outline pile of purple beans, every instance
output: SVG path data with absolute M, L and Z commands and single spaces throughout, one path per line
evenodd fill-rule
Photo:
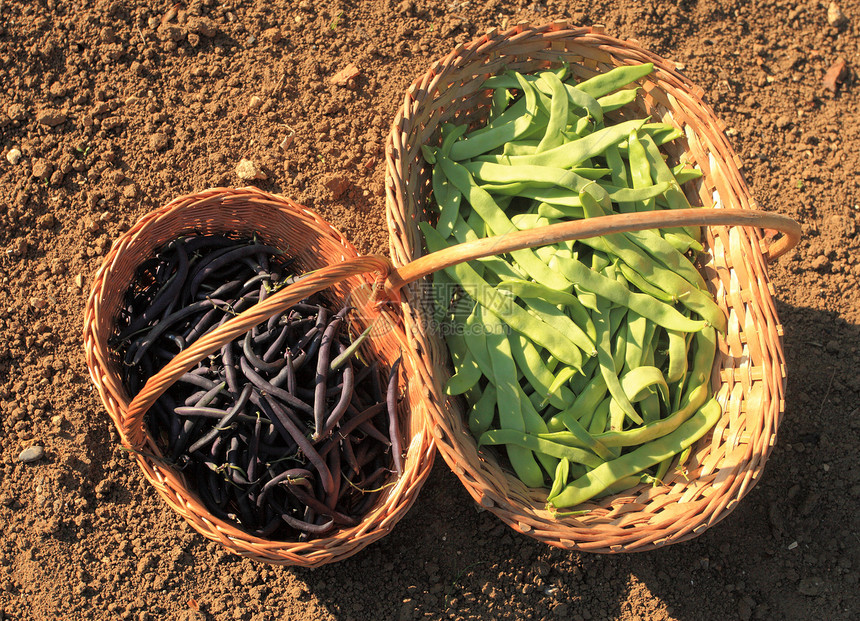
M 308 540 L 358 523 L 385 488 L 392 472 L 402 474 L 401 444 L 396 412 L 398 359 L 384 383 L 376 362 L 363 361 L 346 328 L 352 309 L 347 306 L 333 311 L 316 295 L 258 325 L 194 367 L 161 396 L 143 419 L 166 460 L 181 473 L 211 514 L 257 536 L 272 540 Z M 252 240 L 215 236 L 191 236 L 170 242 L 139 268 L 127 294 L 112 347 L 122 362 L 124 386 L 133 397 L 173 357 L 203 335 L 297 279 L 289 271 L 289 263 L 277 249 Z

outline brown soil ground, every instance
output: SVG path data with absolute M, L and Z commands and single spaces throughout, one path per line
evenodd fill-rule
M 599 0 L 587 2 L 339 0 L 327 3 L 268 0 L 120 2 L 116 0 L 0 0 L 0 384 L 0 619 L 301 619 L 766 619 L 860 619 L 860 473 L 856 458 L 860 437 L 859 160 L 860 96 L 854 68 L 860 67 L 860 1 L 843 0 L 844 25 L 828 25 L 827 2 L 784 0 L 674 0 L 655 4 Z M 347 561 L 317 570 L 273 567 L 234 557 L 195 533 L 161 501 L 117 443 L 115 433 L 87 375 L 81 339 L 82 312 L 90 280 L 111 242 L 143 214 L 181 194 L 218 185 L 241 185 L 234 169 L 242 156 L 257 162 L 269 177 L 257 185 L 304 202 L 346 232 L 362 252 L 387 251 L 381 151 L 388 126 L 409 82 L 453 46 L 493 26 L 564 17 L 581 24 L 605 23 L 610 34 L 637 39 L 656 52 L 683 64 L 728 126 L 754 194 L 761 204 L 801 220 L 805 236 L 799 247 L 772 267 L 789 373 L 785 418 L 762 480 L 730 516 L 695 540 L 651 553 L 615 556 L 580 554 L 553 549 L 515 533 L 475 506 L 440 459 L 413 509 L 391 534 Z M 835 94 L 823 87 L 825 72 L 841 57 L 850 65 L 848 76 Z M 329 78 L 352 61 L 362 70 L 354 89 L 329 85 Z M 45 457 L 34 464 L 18 464 L 19 451 L 34 443 L 45 447 Z M 15 148 L 23 154 L 15 165 L 7 157 Z

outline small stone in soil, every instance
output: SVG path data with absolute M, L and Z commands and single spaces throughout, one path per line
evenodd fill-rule
M 838 28 L 846 24 L 848 20 L 847 19 L 839 6 L 836 2 L 830 2 L 827 12 L 827 21 L 832 26 Z
M 17 148 L 12 148 L 7 152 L 6 157 L 10 164 L 17 165 L 20 161 L 22 157 L 22 152 Z
M 250 159 L 242 158 L 236 168 L 236 173 L 239 178 L 243 180 L 254 180 L 258 179 L 263 180 L 267 179 L 267 175 L 254 163 Z
M 33 463 L 43 458 L 45 453 L 44 448 L 38 445 L 34 445 L 21 451 L 18 456 L 18 461 L 25 463 Z
M 168 138 L 166 134 L 159 132 L 151 135 L 149 141 L 150 147 L 155 151 L 161 151 L 165 149 L 168 145 Z

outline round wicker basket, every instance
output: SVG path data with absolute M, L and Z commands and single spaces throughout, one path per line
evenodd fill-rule
M 258 538 L 212 516 L 177 470 L 161 457 L 160 450 L 143 423 L 143 415 L 163 391 L 196 362 L 279 311 L 319 290 L 334 303 L 349 299 L 353 305 L 368 301 L 390 269 L 385 257 L 360 257 L 344 236 L 312 212 L 283 197 L 249 189 L 214 189 L 181 197 L 142 218 L 114 244 L 95 277 L 84 318 L 84 341 L 89 372 L 103 403 L 119 431 L 122 444 L 131 448 L 144 474 L 171 508 L 185 518 L 197 531 L 235 553 L 269 563 L 313 567 L 347 558 L 388 533 L 413 503 L 432 466 L 435 451 L 423 412 L 427 395 L 401 378 L 404 395 L 398 408 L 406 453 L 402 475 L 384 492 L 359 524 L 307 542 L 272 541 Z M 169 240 L 192 233 L 206 234 L 229 233 L 240 235 L 256 234 L 266 243 L 285 250 L 300 272 L 317 271 L 274 295 L 194 342 L 149 381 L 132 400 L 121 384 L 117 362 L 108 345 L 124 295 L 138 266 Z M 367 303 L 356 317 L 359 331 L 376 321 L 363 353 L 388 369 L 402 352 L 403 379 L 413 374 L 416 362 L 410 354 L 400 318 L 387 306 Z
M 465 423 L 460 400 L 445 397 L 443 387 L 450 374 L 447 350 L 440 336 L 426 329 L 427 288 L 416 282 L 401 289 L 401 302 L 406 329 L 425 390 L 432 395 L 426 412 L 438 449 L 475 501 L 518 531 L 557 547 L 598 552 L 642 551 L 693 538 L 728 515 L 759 478 L 774 442 L 784 409 L 785 368 L 779 324 L 767 275 L 767 262 L 787 248 L 784 237 L 768 249 L 761 229 L 736 226 L 712 226 L 706 230 L 706 263 L 703 276 L 728 318 L 729 332 L 721 336 L 711 382 L 724 414 L 711 432 L 696 444 L 683 472 L 672 467 L 661 486 L 644 485 L 576 507 L 583 514 L 558 518 L 545 509 L 547 490 L 528 488 L 500 464 L 492 450 L 479 450 Z M 620 65 L 653 62 L 656 70 L 642 81 L 642 95 L 628 112 L 671 123 L 686 133 L 666 149 L 672 161 L 686 160 L 705 174 L 688 194 L 691 204 L 750 210 L 756 208 L 739 169 L 740 163 L 723 133 L 725 127 L 703 101 L 703 91 L 678 72 L 673 64 L 643 49 L 635 43 L 609 37 L 597 28 L 570 28 L 564 22 L 535 27 L 521 25 L 504 32 L 491 31 L 468 45 L 460 46 L 435 64 L 409 87 L 387 142 L 387 211 L 392 262 L 398 269 L 424 255 L 418 222 L 432 217 L 426 209 L 430 195 L 429 171 L 421 156 L 421 144 L 439 144 L 438 126 L 443 122 L 480 123 L 489 111 L 489 90 L 480 88 L 485 78 L 508 69 L 529 72 L 569 62 L 571 72 L 583 79 Z

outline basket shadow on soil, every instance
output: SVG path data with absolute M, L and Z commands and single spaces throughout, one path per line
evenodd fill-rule
M 651 552 L 617 555 L 578 553 L 552 548 L 513 531 L 489 512 L 479 510 L 441 458 L 415 505 L 390 535 L 346 561 L 314 571 L 292 570 L 331 614 L 342 619 L 386 618 L 577 619 L 627 618 L 632 612 L 625 603 L 635 591 L 647 601 L 649 619 L 813 619 L 825 600 L 842 599 L 838 609 L 828 610 L 828 617 L 849 619 L 857 611 L 856 572 L 850 570 L 858 565 L 857 524 L 841 523 L 849 509 L 848 487 L 856 498 L 860 487 L 849 461 L 860 431 L 856 413 L 858 400 L 847 361 L 860 345 L 860 326 L 850 324 L 829 313 L 777 304 L 785 328 L 784 345 L 788 368 L 787 406 L 776 444 L 759 482 L 731 514 L 696 539 Z

